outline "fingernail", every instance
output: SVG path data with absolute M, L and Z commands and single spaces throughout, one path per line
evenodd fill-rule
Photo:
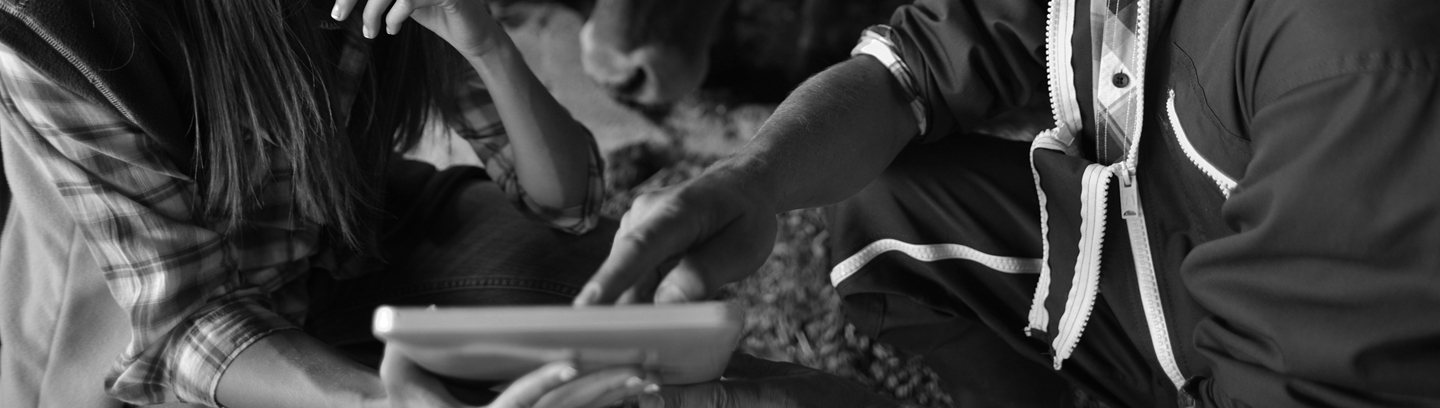
M 373 38 L 374 38 L 373 29 L 368 26 L 364 26 L 366 27 L 363 27 L 362 32 L 363 36 L 368 39 Z
M 341 20 L 341 9 L 339 4 L 337 3 L 332 9 L 330 16 L 337 21 Z
M 647 394 L 654 394 L 659 392 L 660 388 L 661 387 L 657 384 L 652 383 L 645 386 L 642 391 Z
M 557 377 L 563 381 L 568 381 L 576 377 L 578 373 L 574 367 L 567 367 L 562 368 Z
M 635 388 L 640 386 L 644 384 L 644 380 L 643 380 L 638 377 L 631 377 L 626 379 L 624 383 L 624 388 Z

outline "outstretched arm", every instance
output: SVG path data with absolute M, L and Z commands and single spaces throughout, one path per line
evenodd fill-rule
M 705 298 L 720 285 L 746 277 L 761 265 L 773 245 L 776 212 L 837 202 L 869 184 L 912 139 L 931 140 L 958 132 L 967 132 L 1003 114 L 1032 105 L 1043 92 L 1044 3 L 1039 1 L 993 2 L 938 0 L 919 0 L 913 5 L 900 8 L 890 20 L 893 31 L 876 33 L 889 52 L 872 53 L 863 41 L 861 51 L 887 59 L 884 63 L 872 56 L 858 56 L 828 69 L 800 86 L 779 108 L 754 139 L 736 155 L 715 165 L 699 178 L 681 186 L 640 197 L 623 221 L 609 258 L 576 300 L 577 305 L 646 300 L 681 301 Z
M 902 88 L 882 64 L 870 57 L 857 57 L 826 70 L 801 86 L 779 108 L 754 139 L 737 154 L 711 167 L 704 175 L 680 186 L 639 197 L 624 218 L 608 259 L 579 296 L 576 304 L 647 301 L 673 302 L 705 298 L 722 284 L 743 278 L 759 267 L 773 246 L 776 212 L 836 202 L 860 189 L 880 173 L 916 133 L 917 125 Z M 679 266 L 661 278 L 662 274 L 677 262 Z
M 839 64 L 817 75 L 794 92 L 759 131 L 754 140 L 742 148 L 740 154 L 715 166 L 711 173 L 736 173 L 744 175 L 745 182 L 760 188 L 755 194 L 764 200 L 771 201 L 776 212 L 831 204 L 855 193 L 877 176 L 917 133 L 917 120 L 908 107 L 909 100 L 899 84 L 885 67 L 872 57 L 860 56 Z

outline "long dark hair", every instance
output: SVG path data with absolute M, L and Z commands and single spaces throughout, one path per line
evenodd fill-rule
M 291 190 L 296 210 L 305 220 L 329 226 L 333 237 L 352 247 L 367 246 L 372 237 L 383 187 L 384 167 L 392 153 L 415 146 L 427 120 L 434 114 L 453 116 L 456 109 L 447 87 L 455 84 L 460 59 L 451 48 L 431 32 L 409 21 L 399 36 L 382 36 L 372 42 L 371 60 L 345 124 L 339 122 L 331 88 L 336 86 L 339 41 L 343 41 L 343 27 L 327 18 L 328 10 L 321 1 L 269 0 L 182 0 L 172 2 L 172 24 L 178 33 L 193 100 L 196 171 L 200 200 L 198 206 L 207 221 L 225 225 L 228 234 L 244 224 L 248 213 L 259 209 L 257 200 L 268 179 L 285 175 L 267 175 L 273 160 L 287 160 L 292 171 Z M 359 18 L 358 5 L 351 23 Z

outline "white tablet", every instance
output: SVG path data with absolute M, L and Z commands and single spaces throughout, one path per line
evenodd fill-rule
M 742 326 L 743 313 L 726 302 L 706 302 L 678 305 L 648 305 L 576 308 L 570 306 L 460 307 L 438 308 L 381 306 L 375 311 L 373 333 L 426 369 L 443 376 L 475 380 L 513 380 L 549 362 L 574 359 L 581 368 L 636 364 L 658 374 L 658 381 L 667 384 L 686 384 L 718 379 L 736 346 Z

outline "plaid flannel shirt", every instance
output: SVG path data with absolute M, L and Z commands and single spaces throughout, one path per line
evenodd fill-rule
M 322 227 L 297 216 L 291 194 L 291 172 L 286 160 L 272 160 L 256 214 L 234 237 L 227 239 L 217 226 L 200 222 L 191 208 L 196 199 L 195 182 L 166 158 L 160 145 L 112 108 L 83 98 L 39 73 L 7 48 L 0 45 L 0 102 L 9 105 L 40 138 L 17 141 L 49 164 L 50 181 L 66 200 L 69 212 L 83 228 L 113 296 L 129 316 L 132 330 L 129 344 L 106 375 L 107 392 L 130 403 L 145 404 L 181 401 L 218 405 L 214 395 L 222 372 L 243 349 L 267 334 L 299 325 L 308 306 L 304 285 L 294 283 L 323 261 Z M 596 145 L 590 140 L 589 189 L 583 205 L 563 209 L 547 208 L 529 199 L 514 172 L 514 155 L 489 95 L 476 75 L 459 94 L 464 120 L 444 125 L 470 142 L 487 171 L 513 201 L 556 228 L 578 235 L 595 226 L 603 191 L 601 161 Z M 352 32 L 342 51 L 339 99 L 347 106 L 368 59 L 368 42 Z

